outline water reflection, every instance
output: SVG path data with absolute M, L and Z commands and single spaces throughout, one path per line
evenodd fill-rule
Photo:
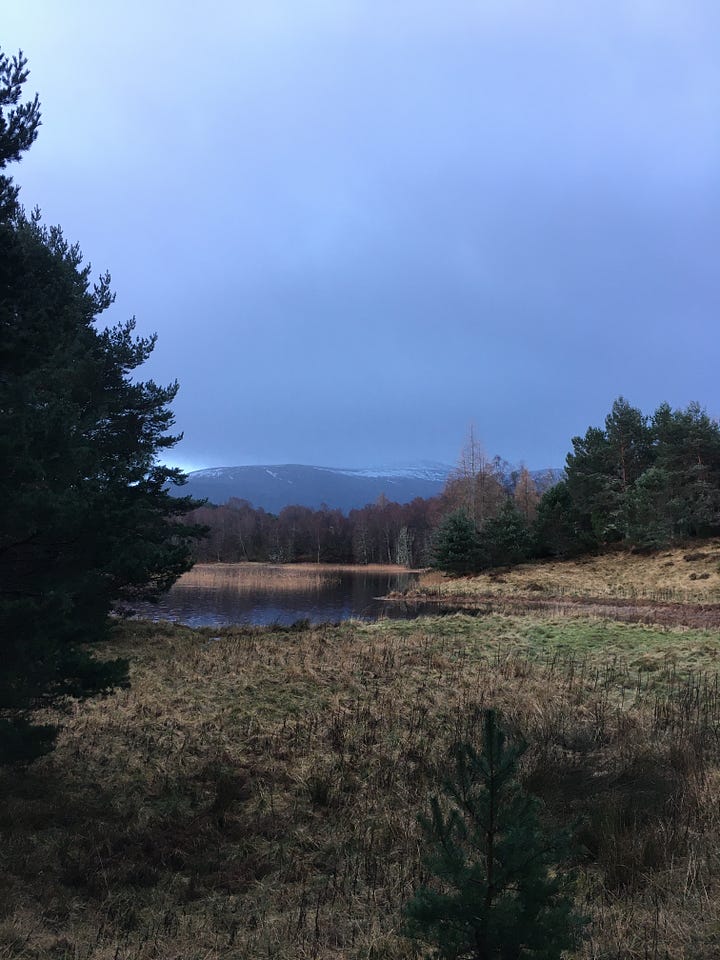
M 182 577 L 158 603 L 138 605 L 135 609 L 139 616 L 155 620 L 164 619 L 176 621 L 192 626 L 221 626 L 237 624 L 268 625 L 277 623 L 285 626 L 305 617 L 314 623 L 331 622 L 353 618 L 369 620 L 384 616 L 407 616 L 404 604 L 385 604 L 378 599 L 393 591 L 403 591 L 417 581 L 418 574 L 395 567 L 355 567 L 323 565 L 201 564 Z

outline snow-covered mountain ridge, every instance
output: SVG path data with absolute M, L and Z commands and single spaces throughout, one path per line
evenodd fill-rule
M 341 467 L 311 466 L 287 464 L 283 465 L 276 464 L 268 465 L 206 468 L 190 472 L 188 476 L 198 480 L 226 478 L 250 469 L 255 470 L 264 470 L 268 475 L 277 479 L 283 479 L 278 472 L 299 469 L 311 469 L 349 476 L 381 478 L 379 477 L 395 478 L 399 477 L 437 481 L 445 481 L 454 468 L 449 465 L 434 461 L 420 461 L 416 463 L 365 467 Z
M 412 464 L 402 464 L 361 468 L 323 468 L 350 476 L 379 477 L 395 478 L 399 477 L 445 482 L 447 478 L 454 468 L 446 464 L 433 461 L 420 461 Z
M 416 463 L 383 466 L 339 468 L 292 464 L 278 464 L 208 468 L 188 473 L 188 485 L 173 491 L 181 495 L 188 494 L 220 504 L 233 497 L 247 500 L 253 505 L 275 513 L 289 505 L 307 506 L 316 509 L 323 504 L 346 511 L 374 502 L 382 494 L 396 502 L 408 502 L 417 497 L 431 497 L 441 492 L 452 469 L 449 465 L 431 461 L 420 461 Z
M 291 464 L 278 464 L 208 468 L 188 473 L 188 485 L 172 490 L 177 495 L 188 494 L 220 505 L 232 498 L 247 500 L 254 506 L 276 513 L 287 506 L 296 505 L 317 509 L 324 504 L 347 512 L 374 502 L 382 495 L 395 502 L 406 503 L 418 497 L 429 498 L 441 493 L 454 467 L 434 461 L 419 461 L 412 463 L 366 467 L 338 468 Z M 533 471 L 536 478 L 547 475 L 547 471 Z M 560 478 L 562 471 L 553 470 L 555 480 Z

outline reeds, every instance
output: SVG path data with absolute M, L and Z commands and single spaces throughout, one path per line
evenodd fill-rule
M 330 564 L 278 564 L 238 563 L 230 564 L 219 563 L 215 564 L 197 564 L 178 581 L 177 589 L 194 588 L 241 593 L 277 593 L 310 591 L 319 590 L 339 582 L 344 571 L 378 574 L 396 574 L 403 571 L 402 567 L 387 565 L 370 565 L 362 567 Z

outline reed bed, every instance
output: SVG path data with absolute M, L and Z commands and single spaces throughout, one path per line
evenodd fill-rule
M 279 565 L 251 564 L 214 564 L 210 565 L 196 565 L 178 581 L 177 590 L 185 588 L 230 591 L 237 593 L 276 593 L 310 591 L 319 589 L 339 581 L 340 575 L 338 571 L 317 569 L 313 566 L 292 568 Z
M 273 593 L 294 592 L 319 589 L 339 582 L 343 572 L 378 574 L 403 572 L 405 568 L 392 565 L 371 565 L 360 567 L 350 565 L 314 564 L 217 563 L 213 564 L 197 564 L 178 581 L 177 590 L 185 587 L 240 592 L 254 592 Z
M 707 631 L 673 631 L 637 625 L 458 616 L 414 621 L 293 628 L 204 630 L 136 622 L 121 625 L 108 654 L 133 656 L 133 686 L 103 700 L 69 705 L 58 749 L 25 773 L 6 771 L 1 775 L 0 957 L 120 960 L 240 958 L 409 960 L 421 951 L 402 936 L 402 908 L 422 875 L 416 813 L 425 809 L 454 739 L 479 737 L 484 706 L 500 707 L 511 727 L 531 744 L 522 768 L 526 786 L 544 799 L 549 822 L 575 823 L 578 900 L 591 922 L 575 960 L 709 960 L 718 956 L 720 940 L 720 696 L 717 673 L 717 635 Z

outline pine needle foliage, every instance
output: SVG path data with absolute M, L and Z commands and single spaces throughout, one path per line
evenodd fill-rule
M 496 710 L 488 709 L 484 715 L 484 735 L 480 751 L 467 741 L 454 745 L 452 772 L 442 781 L 443 797 L 432 797 L 430 816 L 419 818 L 428 848 L 424 862 L 432 881 L 420 887 L 406 907 L 407 935 L 433 945 L 444 960 L 556 960 L 576 942 L 581 923 L 573 908 L 571 876 L 556 869 L 563 857 L 566 839 L 563 833 L 551 838 L 541 827 L 538 800 L 524 792 L 518 778 L 518 762 L 525 745 L 509 743 Z
M 169 432 L 175 422 L 171 404 L 178 389 L 177 382 L 164 387 L 135 375 L 154 348 L 155 337 L 134 337 L 134 320 L 101 329 L 97 320 L 113 303 L 109 274 L 94 282 L 78 246 L 66 241 L 60 228 L 43 226 L 38 210 L 28 217 L 17 201 L 17 190 L 10 177 L 0 175 L 0 552 L 0 764 L 28 763 L 52 748 L 58 727 L 34 722 L 35 711 L 106 692 L 128 683 L 128 661 L 94 657 L 90 646 L 109 639 L 114 606 L 141 598 L 154 599 L 192 565 L 191 546 L 204 530 L 182 519 L 199 504 L 188 497 L 172 497 L 168 486 L 185 482 L 182 472 L 163 465 L 160 458 L 181 438 Z M 23 54 L 10 58 L 0 50 L 0 170 L 18 159 L 34 140 L 40 121 L 38 97 L 21 104 L 21 91 L 28 74 Z
M 435 535 L 431 565 L 444 572 L 456 575 L 461 575 L 478 571 L 482 566 L 479 540 L 475 525 L 464 510 L 457 510 L 445 517 Z

